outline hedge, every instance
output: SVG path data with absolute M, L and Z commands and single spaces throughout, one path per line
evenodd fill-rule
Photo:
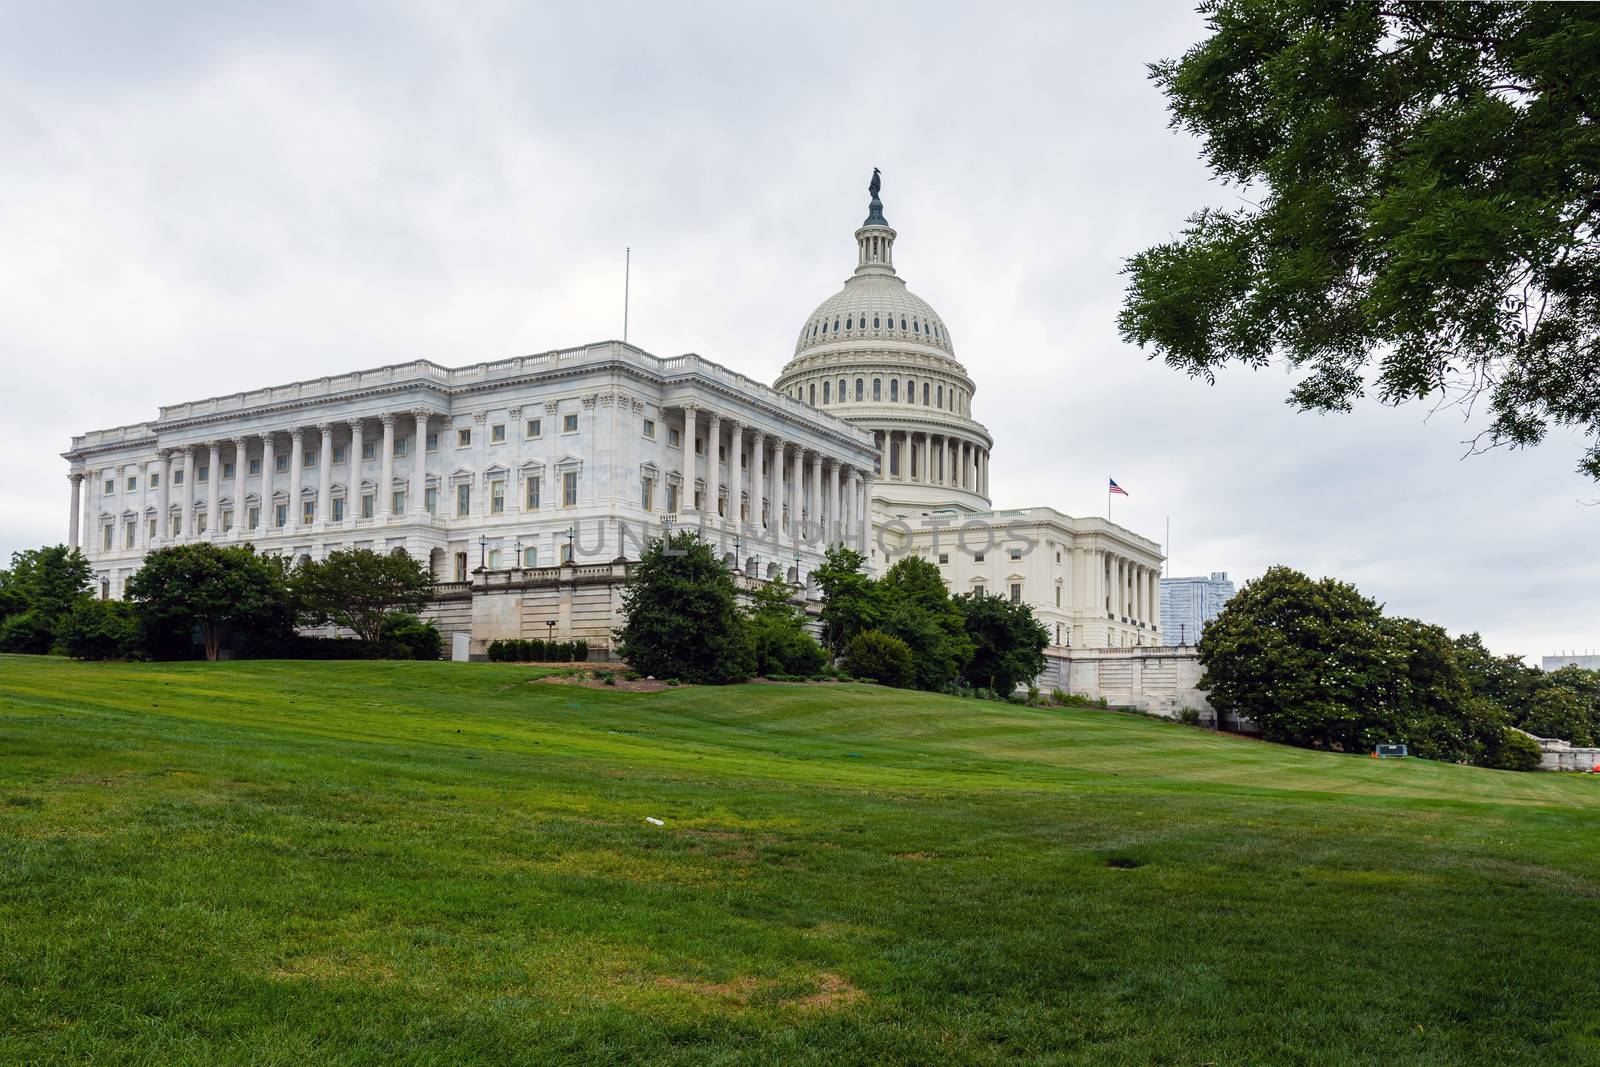
M 562 641 L 549 641 L 538 639 L 504 639 L 491 642 L 487 649 L 488 659 L 495 662 L 554 662 L 583 661 L 588 658 L 588 644 L 586 640 Z

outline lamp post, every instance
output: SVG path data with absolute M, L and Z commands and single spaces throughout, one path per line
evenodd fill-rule
M 479 542 L 480 544 L 480 571 L 486 570 L 486 556 L 487 536 L 480 536 Z
M 794 554 L 795 568 L 796 575 L 795 580 L 795 585 L 803 585 L 801 578 L 801 555 L 797 546 Z
M 566 536 L 568 540 L 568 557 L 567 562 L 575 565 L 575 551 L 574 547 L 575 531 L 575 525 L 570 527 L 566 532 Z
M 524 546 L 519 535 L 515 542 L 515 558 L 514 569 L 522 569 L 523 565 L 523 560 Z
M 740 535 L 736 533 L 733 539 L 735 550 L 734 571 L 742 574 L 742 541 Z

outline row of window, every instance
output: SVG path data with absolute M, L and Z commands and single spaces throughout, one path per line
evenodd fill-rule
M 937 340 L 945 340 L 940 324 L 932 320 L 924 321 L 918 318 L 901 315 L 897 319 L 895 315 L 873 312 L 870 329 L 895 331 L 897 322 L 900 333 L 909 332 L 916 336 L 926 335 Z M 835 315 L 830 326 L 827 320 L 817 320 L 810 324 L 808 337 L 813 338 L 841 333 L 841 319 Z M 868 321 L 864 312 L 858 319 L 853 313 L 842 318 L 843 333 L 853 333 L 858 327 L 866 331 Z
M 924 380 L 921 384 L 921 404 L 955 412 L 959 410 L 959 393 L 954 387 L 948 389 L 941 383 L 934 383 Z M 848 402 L 849 379 L 839 378 L 836 392 L 830 379 L 820 382 L 820 404 L 825 405 Z M 815 407 L 819 401 L 819 383 L 812 382 L 807 385 L 796 385 L 791 390 L 791 397 L 804 401 Z M 888 379 L 888 401 L 895 403 L 901 402 L 902 395 L 900 379 Z M 904 402 L 917 404 L 917 382 L 913 377 L 905 380 Z M 854 381 L 854 402 L 864 402 L 867 394 L 867 380 L 858 376 Z M 883 379 L 874 377 L 871 381 L 871 400 L 880 403 L 884 396 Z
M 489 514 L 504 515 L 506 506 L 506 480 L 496 478 L 489 486 Z M 563 472 L 562 477 L 562 507 L 574 507 L 578 504 L 579 472 Z M 470 517 L 473 487 L 469 482 L 456 485 L 455 514 L 458 518 Z M 528 510 L 540 509 L 542 501 L 542 476 L 531 476 L 526 479 L 525 506 Z M 282 528 L 288 525 L 289 503 L 273 504 L 271 528 Z M 301 501 L 301 523 L 310 524 L 316 522 L 317 500 L 308 498 Z M 375 514 L 375 493 L 361 495 L 359 516 L 370 520 Z M 392 514 L 404 515 L 407 504 L 406 490 L 394 490 L 391 499 Z M 124 548 L 136 548 L 137 519 L 124 522 Z M 345 500 L 336 496 L 331 500 L 332 522 L 343 522 L 346 516 Z M 246 515 L 246 529 L 255 530 L 261 526 L 261 506 L 249 506 Z M 427 488 L 424 493 L 424 508 L 431 515 L 437 515 L 437 488 Z M 108 522 L 102 529 L 102 549 L 109 551 L 114 547 L 114 526 Z M 233 527 L 233 509 L 224 507 L 221 512 L 221 530 L 228 533 Z M 182 514 L 169 516 L 169 535 L 176 537 L 182 533 Z M 207 529 L 207 513 L 202 510 L 195 512 L 195 534 L 204 534 Z M 148 537 L 155 538 L 157 530 L 157 518 L 151 516 L 148 520 Z M 653 492 L 653 479 L 645 479 L 646 508 Z M 669 507 L 675 502 L 675 491 L 669 486 Z

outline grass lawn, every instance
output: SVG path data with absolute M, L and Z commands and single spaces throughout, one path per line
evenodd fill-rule
M 1600 779 L 1315 754 L 1102 711 L 1030 709 L 873 688 L 759 685 L 632 694 L 538 682 L 539 671 L 507 665 L 288 663 L 100 665 L 0 656 L 0 1062 L 459 1063 L 476 1062 L 1349 1064 L 1600 1063 Z

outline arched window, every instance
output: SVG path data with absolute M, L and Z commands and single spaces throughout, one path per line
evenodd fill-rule
M 853 329 L 853 317 L 846 319 L 846 327 L 847 331 Z
M 914 380 L 908 379 L 906 383 L 906 403 L 915 403 L 915 387 Z
M 899 398 L 899 383 L 898 379 L 891 379 L 890 384 L 890 402 L 897 402 Z
M 837 398 L 840 403 L 846 402 L 847 397 L 847 390 L 848 384 L 845 379 L 840 379 L 837 388 Z
M 930 390 L 929 383 L 924 382 L 922 388 L 922 403 L 925 407 L 929 405 L 930 395 Z
M 872 384 L 872 399 L 875 401 L 880 401 L 882 392 L 881 385 L 881 379 L 875 378 Z
M 919 320 L 913 320 L 912 325 L 913 331 L 916 333 L 921 333 Z
M 839 332 L 840 326 L 840 321 L 836 318 L 833 323 L 833 327 L 832 328 L 835 333 Z
M 873 321 L 873 329 L 880 329 L 880 317 L 875 314 Z
M 830 393 L 830 382 L 824 380 L 823 387 L 823 402 L 825 406 L 831 402 Z
M 858 403 L 864 400 L 864 380 L 858 377 L 855 382 L 855 399 Z
M 815 383 L 811 383 L 809 387 L 809 403 L 813 406 L 815 406 L 816 400 L 816 388 Z
M 943 384 L 939 384 L 936 389 L 936 396 L 937 406 L 943 409 L 945 404 Z
M 810 333 L 813 338 L 817 335 L 818 323 L 813 323 Z
M 907 329 L 907 324 L 906 320 L 903 316 L 900 320 L 900 329 L 903 331 Z

